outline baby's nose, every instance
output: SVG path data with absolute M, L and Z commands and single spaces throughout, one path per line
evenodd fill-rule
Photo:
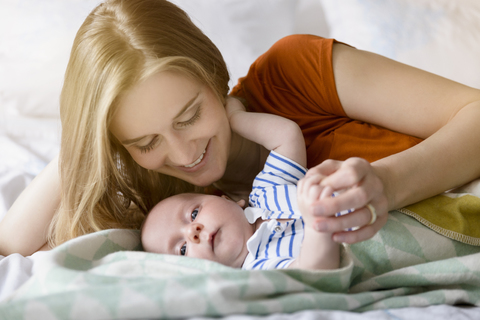
M 200 241 L 200 234 L 203 229 L 203 225 L 202 225 L 198 223 L 191 223 L 187 231 L 189 240 L 195 243 L 199 243 Z

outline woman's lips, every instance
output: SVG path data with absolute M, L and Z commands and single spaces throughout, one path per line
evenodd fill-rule
M 205 149 L 198 159 L 191 164 L 187 165 L 184 166 L 187 168 L 191 168 L 193 167 L 202 161 L 203 158 L 206 151 L 206 149 Z
M 210 140 L 209 140 L 205 149 L 202 153 L 197 160 L 196 160 L 191 164 L 184 166 L 177 166 L 175 167 L 185 172 L 191 173 L 199 170 L 207 163 L 208 159 L 210 143 Z

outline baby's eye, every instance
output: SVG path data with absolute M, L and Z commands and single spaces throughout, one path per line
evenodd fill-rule
M 186 249 L 187 247 L 185 243 L 181 248 L 180 251 L 180 255 L 185 256 L 186 252 Z
M 191 216 L 193 222 L 196 218 L 198 214 L 198 209 L 196 209 L 192 211 Z

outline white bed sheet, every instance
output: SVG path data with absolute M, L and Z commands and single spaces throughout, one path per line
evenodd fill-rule
M 59 152 L 60 128 L 60 122 L 58 118 L 40 117 L 26 117 L 7 105 L 1 103 L 0 111 L 0 221 L 23 190 Z M 7 297 L 32 276 L 34 263 L 46 252 L 39 252 L 26 258 L 18 254 L 13 254 L 6 257 L 0 255 L 0 301 Z
M 342 311 L 335 311 L 309 310 L 288 314 L 274 314 L 267 316 L 257 316 L 235 315 L 224 317 L 223 320 L 319 320 L 317 319 L 326 320 L 423 320 L 427 319 L 442 320 L 475 320 L 480 319 L 480 308 L 471 308 L 467 307 L 463 308 L 455 307 L 447 305 L 441 305 L 437 306 L 432 306 L 424 308 L 413 308 L 391 309 L 378 310 L 361 313 L 357 313 Z M 188 320 L 215 320 L 215 318 L 203 318 L 195 317 Z
M 0 302 L 6 298 L 27 281 L 33 274 L 35 261 L 38 261 L 47 252 L 42 251 L 27 257 L 25 257 L 19 254 L 12 254 L 8 256 L 0 256 Z
M 58 119 L 52 118 L 32 118 L 22 117 L 17 114 L 9 114 L 4 106 L 0 106 L 0 148 L 1 152 L 0 161 L 0 221 L 18 196 L 31 181 L 59 152 L 60 128 L 60 123 Z

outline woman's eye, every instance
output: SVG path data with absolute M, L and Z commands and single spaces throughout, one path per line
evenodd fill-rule
M 198 214 L 198 209 L 196 209 L 192 211 L 191 215 L 192 221 L 195 220 Z
M 146 146 L 138 147 L 139 148 L 141 153 L 144 154 L 142 153 L 146 153 L 152 150 L 153 149 L 153 145 L 151 143 Z
M 156 136 L 148 145 L 144 146 L 137 146 L 137 147 L 140 151 L 142 154 L 151 151 L 154 147 L 158 140 L 158 136 Z
M 181 247 L 180 251 L 180 255 L 185 256 L 186 252 L 186 244 L 185 244 Z
M 201 107 L 198 107 L 194 115 L 188 120 L 183 122 L 179 122 L 178 125 L 182 127 L 187 127 L 185 126 L 193 125 L 200 117 L 201 111 Z

